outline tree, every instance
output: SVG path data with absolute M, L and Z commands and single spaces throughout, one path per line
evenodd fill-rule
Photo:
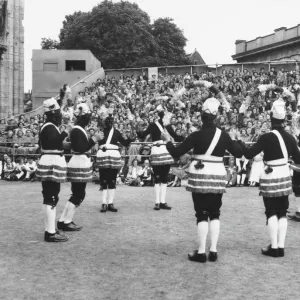
M 60 45 L 59 41 L 54 40 L 50 38 L 42 38 L 41 44 L 41 48 L 44 50 L 48 50 L 57 49 L 59 48 L 59 43 Z
M 123 1 L 115 3 L 106 0 L 93 8 L 91 12 L 75 12 L 74 14 L 66 16 L 59 36 L 60 40 L 59 49 L 89 49 L 102 63 L 105 68 L 116 68 L 154 66 L 173 64 L 185 64 L 187 60 L 184 48 L 186 44 L 186 39 L 180 29 L 173 23 L 171 19 L 159 19 L 153 24 L 150 23 L 150 18 L 147 13 L 141 10 L 137 4 L 133 4 L 127 1 Z
M 155 21 L 153 25 L 153 35 L 159 47 L 159 51 L 160 65 L 164 65 L 169 64 L 169 65 L 188 64 L 191 62 L 187 57 L 184 48 L 186 45 L 187 40 L 180 29 L 173 23 L 173 19 L 167 18 L 160 18 Z

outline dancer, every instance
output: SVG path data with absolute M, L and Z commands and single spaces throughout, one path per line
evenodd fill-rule
M 262 254 L 273 257 L 283 257 L 287 227 L 287 220 L 286 215 L 289 204 L 288 196 L 292 193 L 292 183 L 287 159 L 291 156 L 296 164 L 300 164 L 300 154 L 295 140 L 293 136 L 284 130 L 284 123 L 286 115 L 285 102 L 281 99 L 277 99 L 273 104 L 271 111 L 271 117 L 272 131 L 261 136 L 258 140 L 252 147 L 248 148 L 240 140 L 239 143 L 243 148 L 243 152 L 246 158 L 251 159 L 263 151 L 264 157 L 265 168 L 260 180 L 260 194 L 263 198 L 265 207 L 265 212 L 267 219 L 267 224 L 271 240 L 271 244 L 266 248 L 262 248 Z
M 91 117 L 91 112 L 85 103 L 81 103 L 77 107 L 75 114 L 77 117 L 77 121 L 70 134 L 71 147 L 73 155 L 68 165 L 67 172 L 67 178 L 71 183 L 71 188 L 72 194 L 70 198 L 67 202 L 60 218 L 57 224 L 57 228 L 66 231 L 79 231 L 84 227 L 76 225 L 73 221 L 74 214 L 85 198 L 87 182 L 92 181 L 92 163 L 87 152 L 99 141 L 105 136 L 102 132 L 96 134 L 91 138 L 89 138 L 84 128 L 90 123 Z
M 242 148 L 236 141 L 232 141 L 229 135 L 225 132 L 216 127 L 215 122 L 220 102 L 214 98 L 210 98 L 205 101 L 203 105 L 201 118 L 203 123 L 202 129 L 193 133 L 182 143 L 176 147 L 171 143 L 169 134 L 165 132 L 163 138 L 167 143 L 167 149 L 173 157 L 178 157 L 186 153 L 192 149 L 194 150 L 194 156 L 188 172 L 188 180 L 187 191 L 192 192 L 192 196 L 196 213 L 199 244 L 199 249 L 188 255 L 189 260 L 203 263 L 207 261 L 206 252 L 206 241 L 209 227 L 211 234 L 211 244 L 208 259 L 213 262 L 217 260 L 217 245 L 220 228 L 220 223 L 219 219 L 222 202 L 222 196 L 225 191 L 227 180 L 227 175 L 223 160 L 226 150 L 230 152 L 233 156 L 241 158 L 242 154 Z M 208 219 L 211 221 L 208 226 Z
M 115 194 L 116 186 L 116 180 L 118 172 L 121 167 L 121 156 L 119 150 L 118 143 L 120 143 L 126 147 L 130 145 L 131 139 L 124 139 L 119 131 L 113 127 L 114 121 L 112 114 L 105 119 L 104 123 L 105 127 L 104 132 L 104 138 L 99 143 L 100 148 L 97 154 L 97 163 L 99 166 L 100 184 L 103 191 L 102 196 L 102 206 L 100 212 L 106 212 L 107 210 L 113 212 L 119 211 L 115 208 L 113 203 Z
M 156 196 L 154 210 L 158 210 L 162 209 L 169 210 L 172 208 L 166 203 L 166 196 L 168 179 L 168 175 L 170 171 L 170 168 L 174 161 L 170 154 L 168 152 L 164 143 L 161 138 L 161 134 L 164 133 L 164 123 L 163 125 L 164 112 L 160 110 L 158 120 L 150 124 L 146 130 L 138 132 L 139 138 L 144 138 L 148 135 L 150 135 L 153 143 L 151 151 L 151 165 L 153 170 L 155 183 L 155 192 Z M 167 129 L 174 139 L 177 139 L 177 136 L 174 132 L 172 128 L 168 125 Z
M 36 179 L 42 182 L 43 205 L 45 228 L 44 240 L 47 242 L 64 242 L 68 240 L 68 237 L 59 233 L 55 228 L 56 206 L 59 200 L 60 184 L 66 181 L 67 167 L 65 159 L 63 155 L 63 140 L 69 135 L 64 130 L 61 134 L 58 127 L 61 123 L 62 117 L 60 107 L 55 99 L 51 98 L 52 99 L 45 100 L 43 105 L 45 109 L 46 122 L 41 128 L 39 136 L 39 143 L 42 153 L 42 155 L 37 165 Z

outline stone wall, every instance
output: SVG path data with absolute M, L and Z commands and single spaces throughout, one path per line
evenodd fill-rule
M 0 11 L 0 26 L 4 24 L 4 31 L 0 38 L 0 43 L 3 50 L 0 65 L 0 118 L 7 116 L 8 112 L 10 111 L 15 115 L 23 111 L 24 85 L 24 30 L 22 22 L 24 18 L 24 0 L 0 0 L 0 8 L 7 4 L 6 14 L 2 8 Z

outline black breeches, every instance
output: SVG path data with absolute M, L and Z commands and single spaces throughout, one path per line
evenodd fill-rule
M 116 169 L 110 169 L 106 168 L 108 169 L 99 169 L 100 183 L 101 187 L 104 189 L 116 189 L 116 180 L 118 172 L 118 170 Z
M 87 183 L 85 182 L 72 182 L 71 184 L 71 188 L 72 194 L 69 200 L 72 203 L 77 207 L 82 203 L 85 197 L 86 193 L 86 191 L 85 193 Z
M 170 170 L 170 165 L 162 165 L 160 166 L 153 166 L 153 170 L 154 176 L 155 184 L 161 184 L 159 183 L 166 184 L 168 183 L 168 177 Z
M 53 208 L 56 207 L 57 204 L 59 200 L 60 187 L 60 183 L 49 181 L 43 181 L 42 184 L 43 203 L 43 204 L 52 206 Z
M 273 198 L 267 197 L 263 197 L 263 199 L 265 207 L 265 212 L 267 219 L 267 220 L 273 216 L 277 216 L 278 219 L 286 217 L 287 210 L 289 207 L 289 203 L 288 196 L 283 196 L 279 197 L 271 197 Z
M 211 220 L 215 219 L 219 219 L 220 215 L 220 209 L 222 205 L 222 198 L 223 194 L 203 193 L 192 193 L 192 196 L 194 204 L 194 208 L 196 213 L 195 215 L 197 219 L 197 224 L 200 222 L 204 221 L 208 221 L 208 217 Z

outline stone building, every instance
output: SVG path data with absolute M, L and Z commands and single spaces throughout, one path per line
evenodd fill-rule
M 277 29 L 276 28 L 274 33 L 266 36 L 260 37 L 250 41 L 240 40 L 236 40 L 236 54 L 231 57 L 239 63 L 248 62 L 277 61 L 298 60 L 300 59 L 300 24 L 296 26 L 291 28 L 282 27 Z
M 24 17 L 24 0 L 0 0 L 0 54 L 1 58 L 0 65 L 0 118 L 6 117 L 10 110 L 15 115 L 23 111 L 24 85 L 24 30 L 22 22 Z

